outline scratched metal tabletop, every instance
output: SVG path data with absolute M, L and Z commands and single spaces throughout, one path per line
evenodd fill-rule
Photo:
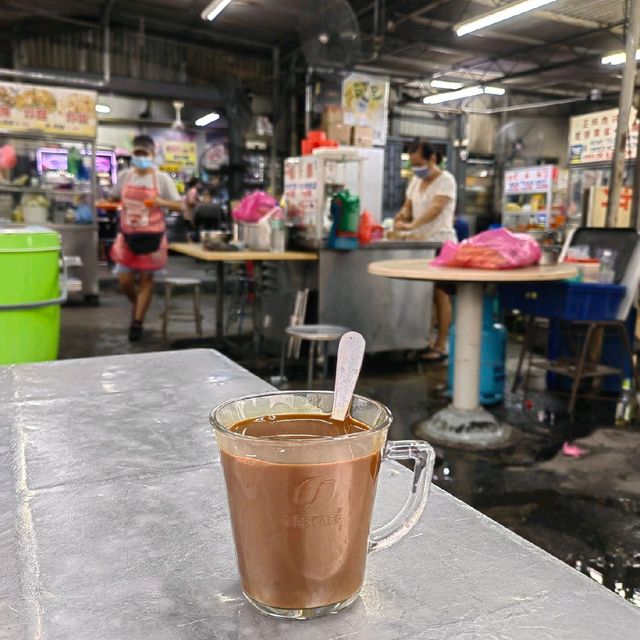
M 215 441 L 206 419 L 211 408 L 225 398 L 269 390 L 270 386 L 214 351 L 195 350 L 66 361 L 0 368 L 0 638 L 15 640 L 210 640 L 215 639 L 394 640 L 403 638 L 464 639 L 638 639 L 640 612 L 614 594 L 440 490 L 433 489 L 425 515 L 412 532 L 396 546 L 370 555 L 362 596 L 348 611 L 308 622 L 278 621 L 262 615 L 243 599 L 237 577 L 224 487 Z M 407 493 L 411 475 L 402 466 L 384 465 L 377 495 L 376 520 L 383 521 L 398 510 Z

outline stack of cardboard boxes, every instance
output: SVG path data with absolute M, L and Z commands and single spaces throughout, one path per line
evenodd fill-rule
M 330 105 L 324 108 L 322 116 L 322 129 L 329 140 L 335 140 L 340 145 L 351 145 L 361 147 L 373 147 L 373 132 L 370 126 L 351 126 L 344 123 L 342 109 L 336 105 Z

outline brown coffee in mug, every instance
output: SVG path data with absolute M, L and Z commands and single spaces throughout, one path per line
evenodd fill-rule
M 334 399 L 331 392 L 291 391 L 259 394 L 225 402 L 211 412 L 210 419 L 217 439 L 226 485 L 241 585 L 248 600 L 262 612 L 277 617 L 307 619 L 339 611 L 355 601 L 363 584 L 367 553 L 390 546 L 406 534 L 418 520 L 426 502 L 435 458 L 433 450 L 427 443 L 419 441 L 386 442 L 391 416 L 386 407 L 372 400 L 354 395 L 348 420 L 341 424 L 329 418 Z M 382 458 L 392 460 L 413 460 L 415 464 L 410 495 L 397 517 L 377 530 L 370 530 L 379 470 Z
M 228 454 L 223 451 L 221 457 L 227 487 L 240 574 L 244 592 L 253 599 L 281 609 L 304 609 L 327 606 L 350 598 L 360 589 L 364 575 L 371 515 L 381 455 L 378 451 L 350 459 L 313 465 L 271 463 Z M 367 426 L 352 419 L 342 423 L 333 422 L 329 417 L 311 417 L 302 413 L 239 421 L 230 431 L 254 437 L 303 438 L 333 437 L 366 430 Z

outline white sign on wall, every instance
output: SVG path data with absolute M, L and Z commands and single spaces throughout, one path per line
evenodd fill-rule
M 611 109 L 573 117 L 570 119 L 569 142 L 570 149 L 569 164 L 579 164 L 611 161 L 613 157 L 618 119 L 618 109 Z M 630 132 L 626 150 L 626 159 L 636 158 L 638 143 L 639 124 L 636 110 L 632 109 L 629 125 Z

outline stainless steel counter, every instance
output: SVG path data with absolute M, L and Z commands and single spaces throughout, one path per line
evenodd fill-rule
M 363 246 L 357 250 L 347 252 L 343 251 L 321 250 L 319 262 L 319 322 L 342 325 L 361 332 L 367 340 L 367 353 L 397 350 L 409 350 L 425 348 L 430 327 L 433 292 L 433 285 L 429 283 L 393 280 L 371 276 L 368 272 L 368 265 L 374 261 L 400 259 L 422 259 L 427 261 L 433 258 L 440 243 L 398 242 L 381 242 Z
M 433 491 L 424 516 L 409 535 L 393 548 L 370 555 L 363 594 L 353 607 L 337 615 L 306 622 L 277 621 L 263 616 L 243 599 L 237 577 L 222 475 L 215 443 L 206 414 L 216 404 L 231 397 L 270 389 L 265 383 L 217 353 L 205 349 L 66 361 L 0 368 L 0 638 L 14 640 L 299 640 L 505 639 L 514 640 L 636 640 L 640 626 L 640 612 L 617 596 L 440 490 Z M 375 520 L 381 522 L 397 510 L 407 494 L 411 473 L 400 465 L 390 464 L 382 468 Z

